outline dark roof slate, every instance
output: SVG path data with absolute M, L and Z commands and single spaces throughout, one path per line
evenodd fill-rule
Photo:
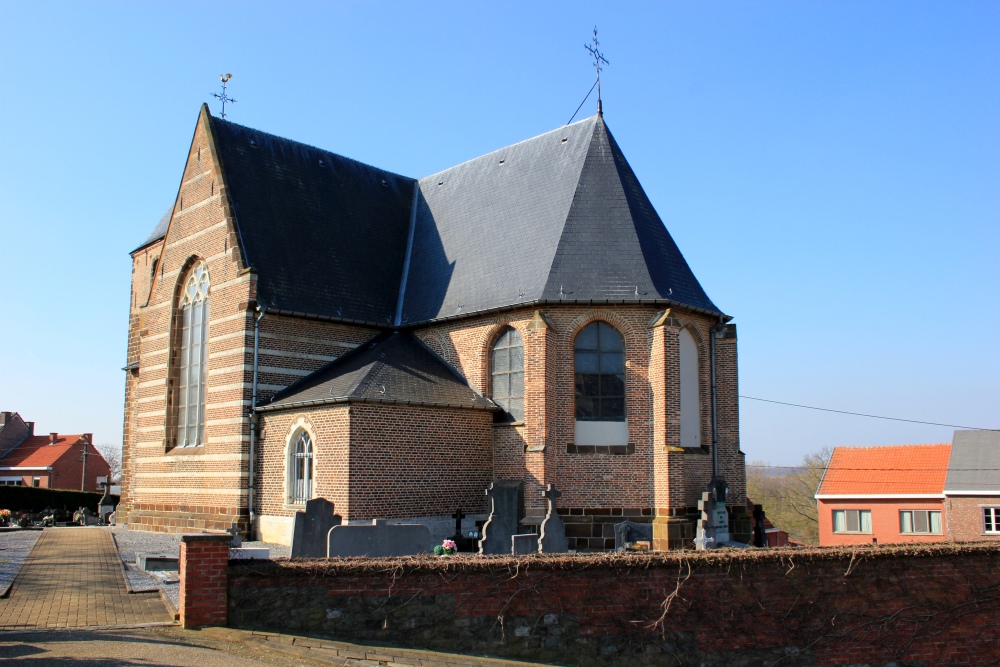
M 136 249 L 136 250 L 140 249 L 165 237 L 173 211 L 173 206 L 172 206 L 166 210 L 166 211 L 150 234 Z
M 385 326 L 393 324 L 409 227 L 414 180 L 322 150 L 212 117 L 212 129 L 246 259 L 258 274 L 258 303 L 275 309 Z
M 948 472 L 945 483 L 945 492 L 964 491 L 990 491 L 1000 493 L 1000 431 L 960 430 L 954 433 Z
M 257 408 L 266 411 L 303 406 L 356 401 L 494 410 L 498 409 L 493 402 L 477 393 L 447 364 L 411 333 L 398 331 L 383 334 L 345 354 L 302 380 L 274 395 L 268 404 Z
M 420 195 L 401 324 L 414 324 L 516 305 L 546 302 L 655 302 L 680 304 L 715 314 L 722 314 L 703 290 L 654 209 L 601 116 L 595 116 L 470 161 L 419 181 Z

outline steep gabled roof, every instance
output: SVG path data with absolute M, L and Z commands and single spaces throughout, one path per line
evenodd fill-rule
M 168 229 L 174 206 L 170 206 L 166 211 L 150 234 L 133 252 L 164 238 Z
M 414 180 L 313 147 L 248 128 L 221 119 L 211 118 L 212 131 L 247 263 L 258 272 L 257 302 L 276 309 L 384 326 L 391 326 L 396 307 L 408 233 Z
M 450 367 L 410 332 L 397 332 L 383 334 L 346 354 L 298 382 L 274 395 L 269 403 L 257 409 L 263 411 L 329 403 L 362 402 L 405 404 L 497 410 L 493 402 L 477 393 Z
M 972 492 L 985 491 L 1000 495 L 1000 431 L 983 431 L 961 430 L 954 433 L 948 474 L 945 483 L 945 493 L 968 494 Z
M 50 436 L 30 436 L 24 440 L 0 459 L 0 466 L 7 467 L 49 467 L 65 455 L 70 454 L 73 447 L 87 443 L 82 435 L 63 435 L 59 434 L 55 443 L 50 444 Z
M 552 303 L 666 303 L 685 306 L 713 314 L 722 314 L 703 290 L 648 199 L 601 116 L 596 116 L 489 154 L 420 180 L 420 198 L 400 324 L 414 324 L 523 304 Z
M 942 495 L 949 464 L 951 445 L 946 444 L 858 447 L 839 447 L 835 448 L 817 495 L 852 496 L 891 495 Z

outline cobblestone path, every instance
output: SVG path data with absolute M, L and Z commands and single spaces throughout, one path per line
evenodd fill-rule
M 128 594 L 118 556 L 110 531 L 99 527 L 46 529 L 25 562 L 13 584 L 9 597 L 0 600 L 0 631 L 53 628 L 120 626 L 172 622 L 165 605 L 157 593 Z

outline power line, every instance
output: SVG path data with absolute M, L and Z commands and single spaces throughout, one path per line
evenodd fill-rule
M 883 416 L 832 409 L 791 403 L 743 395 L 739 395 L 740 398 L 806 409 L 871 418 L 912 423 L 947 427 L 972 430 L 995 431 L 1000 429 L 992 429 L 950 424 L 930 422 Z

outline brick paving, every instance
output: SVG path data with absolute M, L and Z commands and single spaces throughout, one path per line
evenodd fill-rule
M 0 600 L 0 631 L 49 628 L 120 626 L 172 622 L 165 605 L 157 593 L 128 594 L 120 562 L 110 531 L 99 527 L 46 529 L 25 562 L 14 582 L 8 598 Z

